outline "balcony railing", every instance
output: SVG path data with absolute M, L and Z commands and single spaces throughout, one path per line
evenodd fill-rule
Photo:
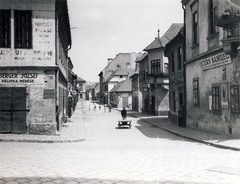
M 163 71 L 165 72 L 155 73 L 151 73 L 147 74 L 147 77 L 168 77 L 169 76 L 169 72 L 167 71 Z

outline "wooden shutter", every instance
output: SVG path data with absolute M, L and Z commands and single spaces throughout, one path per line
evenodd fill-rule
M 0 90 L 0 132 L 3 133 L 11 132 L 11 88 L 3 87 L 1 87 Z

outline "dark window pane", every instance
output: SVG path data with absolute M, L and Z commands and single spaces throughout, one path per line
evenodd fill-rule
M 31 48 L 32 46 L 32 15 L 31 11 L 16 11 L 18 10 L 14 11 L 15 33 L 15 48 Z
M 11 41 L 10 34 L 11 30 L 10 21 L 10 10 L 0 10 L 0 47 L 7 48 L 9 48 L 11 46 L 10 41 Z

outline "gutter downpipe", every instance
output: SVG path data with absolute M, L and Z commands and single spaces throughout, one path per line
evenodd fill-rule
M 183 127 L 186 127 L 187 110 L 187 102 L 186 97 L 187 99 L 186 88 L 186 67 L 185 63 L 186 59 L 186 8 L 182 3 L 182 8 L 184 12 L 184 35 L 183 50 L 183 73 L 184 81 L 183 79 L 184 83 L 184 101 L 183 116 Z

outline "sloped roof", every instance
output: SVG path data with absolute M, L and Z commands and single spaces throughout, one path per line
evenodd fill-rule
M 123 63 L 130 62 L 130 63 L 135 61 L 135 58 L 133 61 L 134 55 L 135 55 L 137 54 L 133 52 L 131 53 L 118 53 L 115 58 L 112 59 L 104 68 L 99 74 L 100 77 L 100 74 L 106 72 L 108 70 L 114 70 L 114 72 L 117 68 L 116 66 L 118 65 L 114 65 L 114 63 L 122 65 L 120 64 Z
M 122 76 L 120 75 L 124 76 L 128 76 L 133 74 L 134 72 L 134 70 L 132 69 L 119 69 L 113 72 L 110 73 L 112 74 L 110 74 L 106 77 L 105 78 L 103 82 L 108 82 L 115 76 Z
M 78 76 L 77 77 L 77 82 L 86 82 L 86 81 Z
M 168 48 L 171 48 L 171 44 L 175 42 L 180 40 L 182 38 L 183 40 L 184 34 L 184 30 L 183 25 L 181 29 L 180 27 L 180 29 L 175 37 L 170 40 L 166 45 L 165 47 L 164 54 L 166 57 L 167 53 Z
M 134 69 L 120 69 L 116 71 L 115 76 L 118 75 L 129 75 L 130 73 L 130 76 L 133 72 L 134 74 Z
M 170 27 L 165 33 L 162 37 L 169 39 L 167 40 L 169 41 L 173 39 L 178 33 L 181 28 L 183 27 L 183 23 L 173 23 Z
M 108 72 L 104 77 L 103 82 L 104 83 L 108 81 L 113 77 L 116 72 L 117 71 L 112 71 Z
M 156 37 L 154 41 L 147 46 L 144 50 L 145 51 L 152 50 L 150 49 L 155 49 L 159 48 L 164 47 L 165 43 L 166 45 L 167 40 L 164 38 L 160 38 Z
M 129 77 L 125 80 L 123 81 L 122 81 L 115 85 L 115 87 L 114 87 L 109 91 L 112 92 L 128 92 L 132 91 L 132 83 Z
M 100 86 L 98 82 L 93 89 L 98 90 L 100 90 Z
M 164 34 L 161 38 L 156 37 L 154 41 L 147 46 L 144 50 L 145 51 L 146 51 L 159 48 L 164 47 L 165 47 L 166 44 L 177 35 L 179 31 L 183 26 L 183 24 L 181 23 L 173 23 L 169 28 Z
M 147 51 L 146 53 L 145 51 L 141 56 L 136 58 L 136 62 L 139 62 L 146 58 L 148 55 Z
M 99 83 L 94 82 L 93 83 L 87 84 L 86 85 L 86 90 L 92 89 L 96 88 L 94 87 Z

